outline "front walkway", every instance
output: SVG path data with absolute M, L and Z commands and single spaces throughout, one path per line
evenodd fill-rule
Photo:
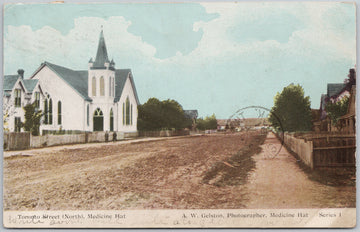
M 269 133 L 262 147 L 263 151 L 259 154 L 252 156 L 256 162 L 256 168 L 249 176 L 248 182 L 245 186 L 247 190 L 248 201 L 245 206 L 252 209 L 259 208 L 309 208 L 338 207 L 349 207 L 350 199 L 355 198 L 355 186 L 329 186 L 310 180 L 307 175 L 300 168 L 298 164 L 299 161 L 283 147 L 277 155 L 273 156 L 271 146 L 275 146 L 278 150 L 282 144 L 280 142 L 273 133 Z

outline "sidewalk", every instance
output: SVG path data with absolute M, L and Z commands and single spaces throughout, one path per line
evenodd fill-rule
M 319 208 L 328 207 L 329 205 L 342 207 L 347 198 L 351 198 L 355 192 L 354 187 L 348 186 L 329 186 L 309 179 L 306 173 L 298 166 L 298 160 L 283 147 L 277 155 L 269 154 L 269 144 L 272 144 L 279 148 L 282 145 L 273 133 L 269 133 L 262 147 L 263 151 L 259 154 L 253 156 L 256 163 L 256 169 L 251 173 L 245 186 L 247 190 L 248 201 L 245 203 L 247 208 L 255 209 L 258 208 L 276 208 L 280 209 L 285 208 Z
M 154 137 L 138 138 L 119 141 L 113 142 L 114 141 L 107 142 L 91 143 L 75 144 L 63 145 L 48 147 L 41 148 L 37 148 L 26 150 L 7 151 L 3 151 L 3 157 L 8 157 L 18 155 L 36 155 L 42 153 L 56 151 L 58 151 L 66 149 L 70 150 L 77 149 L 94 147 L 109 146 L 114 146 L 122 144 L 130 144 L 144 142 L 148 142 L 173 139 L 188 137 L 192 137 L 203 136 L 200 134 L 196 134 L 194 135 L 166 137 Z

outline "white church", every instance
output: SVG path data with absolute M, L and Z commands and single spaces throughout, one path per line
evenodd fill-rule
M 95 60 L 90 59 L 87 70 L 74 70 L 47 62 L 42 63 L 38 69 L 31 75 L 29 79 L 24 79 L 24 70 L 19 70 L 17 75 L 4 75 L 3 103 L 4 115 L 4 131 L 17 132 L 23 131 L 19 123 L 25 120 L 23 107 L 30 103 L 35 103 L 36 107 L 44 113 L 43 117 L 41 121 L 40 132 L 45 131 L 55 131 L 59 130 L 72 131 L 110 131 L 133 132 L 137 132 L 137 108 L 139 101 L 133 77 L 130 69 L 116 69 L 115 64 L 113 60 L 109 61 L 103 31 L 101 31 Z

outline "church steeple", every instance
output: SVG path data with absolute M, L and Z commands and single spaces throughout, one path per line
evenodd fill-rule
M 108 57 L 105 41 L 103 33 L 103 30 L 101 30 L 98 46 L 96 57 L 92 67 L 97 68 L 106 68 L 105 63 L 110 63 Z

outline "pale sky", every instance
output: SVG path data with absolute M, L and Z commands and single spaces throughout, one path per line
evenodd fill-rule
M 117 68 L 131 68 L 133 73 L 140 102 L 145 103 L 149 97 L 156 97 L 162 100 L 170 98 L 176 100 L 186 109 L 198 109 L 200 117 L 215 113 L 218 118 L 227 118 L 237 110 L 246 106 L 255 105 L 271 108 L 275 94 L 291 83 L 299 83 L 310 97 L 312 108 L 318 108 L 321 94 L 326 92 L 326 83 L 342 83 L 347 76 L 349 69 L 354 67 L 356 62 L 356 43 L 355 6 L 351 4 L 328 2 L 272 2 L 268 3 L 254 2 L 231 3 L 141 4 L 44 4 L 6 5 L 4 13 L 4 74 L 15 74 L 19 68 L 25 69 L 25 78 L 29 76 L 45 61 L 77 70 L 87 70 L 89 58 L 95 57 L 100 30 L 102 24 L 109 57 L 114 59 Z

